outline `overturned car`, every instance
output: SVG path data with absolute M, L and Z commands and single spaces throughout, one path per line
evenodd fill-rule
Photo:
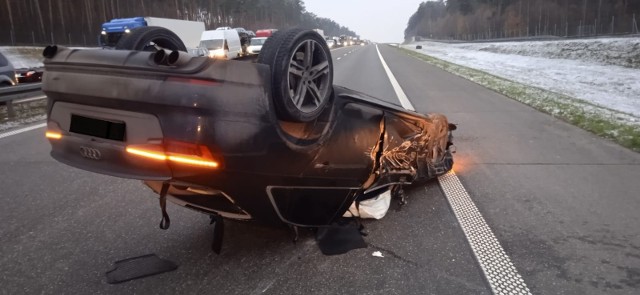
M 161 228 L 168 228 L 169 220 L 165 208 L 167 201 L 210 215 L 220 225 L 223 218 L 250 220 L 273 225 L 287 224 L 293 227 L 322 227 L 341 217 L 353 202 L 363 200 L 390 188 L 434 178 L 449 171 L 453 164 L 450 148 L 452 128 L 445 116 L 437 114 L 423 115 L 348 89 L 333 85 L 333 66 L 329 48 L 320 35 L 308 29 L 280 30 L 267 40 L 256 61 L 217 60 L 191 56 L 184 52 L 167 49 L 171 44 L 157 51 L 71 49 L 51 46 L 45 49 L 45 72 L 42 89 L 49 98 L 47 131 L 46 135 L 52 145 L 51 156 L 62 163 L 88 171 L 142 181 L 159 195 L 163 214 Z

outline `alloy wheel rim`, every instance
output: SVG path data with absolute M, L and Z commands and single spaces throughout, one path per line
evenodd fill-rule
M 310 113 L 315 111 L 320 108 L 330 88 L 329 85 L 330 72 L 328 56 L 317 41 L 313 40 L 306 40 L 300 44 L 293 52 L 288 65 L 288 84 L 289 98 L 297 109 L 306 113 Z

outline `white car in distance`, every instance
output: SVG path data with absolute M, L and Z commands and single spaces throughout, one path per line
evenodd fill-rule
M 254 37 L 253 39 L 252 37 L 250 44 L 247 48 L 247 54 L 251 55 L 255 55 L 259 54 L 263 45 L 267 39 L 267 37 Z

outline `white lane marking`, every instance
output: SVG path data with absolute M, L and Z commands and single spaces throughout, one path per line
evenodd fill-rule
M 476 259 L 480 265 L 485 277 L 489 283 L 494 294 L 531 294 L 526 284 L 495 236 L 457 176 L 455 172 L 451 171 L 437 179 L 462 229 Z M 387 65 L 376 44 L 376 49 L 383 66 L 404 109 L 415 110 Z
M 342 57 L 338 57 L 337 60 L 340 60 L 341 58 Z
M 349 53 L 345 53 L 344 56 L 347 56 L 348 54 Z
M 382 56 L 376 44 L 376 49 L 381 62 L 386 73 L 398 98 L 402 106 L 406 109 L 410 110 L 415 111 L 415 109 L 403 91 L 395 77 L 387 65 Z
M 489 283 L 494 294 L 531 294 L 525 282 L 502 247 L 489 226 L 486 222 L 457 176 L 452 170 L 450 172 L 438 178 L 439 183 L 459 223 L 486 278 Z
M 0 139 L 3 138 L 29 131 L 36 129 L 42 128 L 46 126 L 48 124 L 44 123 L 40 123 L 42 124 L 39 124 L 23 128 L 0 134 Z

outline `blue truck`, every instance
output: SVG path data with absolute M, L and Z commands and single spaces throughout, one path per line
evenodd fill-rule
M 182 20 L 162 18 L 152 17 L 134 17 L 130 18 L 119 18 L 113 19 L 108 22 L 102 24 L 101 32 L 98 44 L 104 48 L 114 48 L 122 38 L 130 34 L 137 29 L 144 27 L 160 27 L 168 29 L 177 35 L 188 49 L 192 49 L 197 48 L 200 42 L 201 34 L 205 31 L 205 26 L 203 22 L 188 21 Z

